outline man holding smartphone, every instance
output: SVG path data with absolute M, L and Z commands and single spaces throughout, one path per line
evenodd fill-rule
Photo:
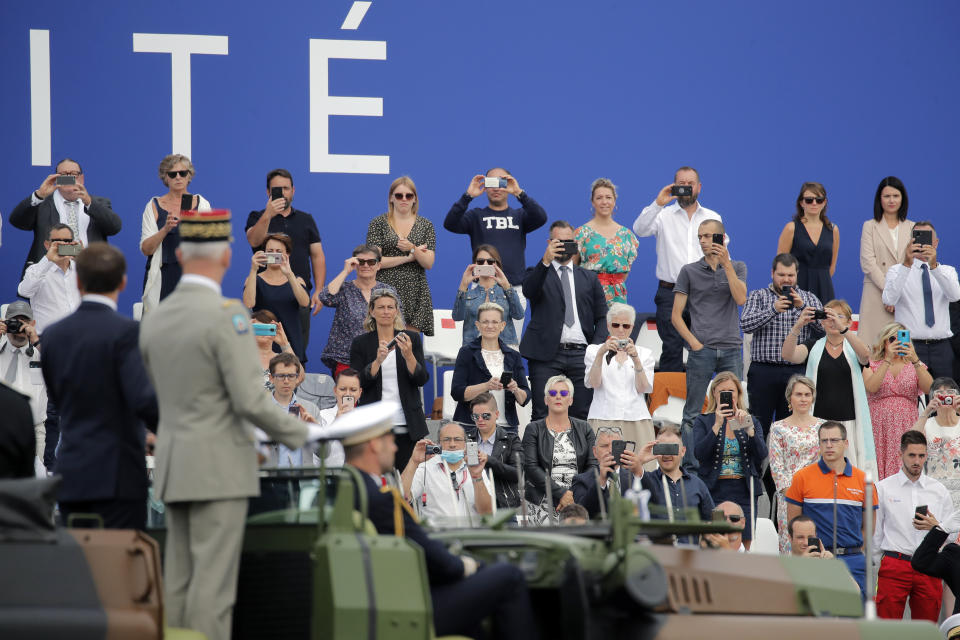
M 903 263 L 891 266 L 887 272 L 882 297 L 884 304 L 895 307 L 895 320 L 909 329 L 916 354 L 921 361 L 927 364 L 928 370 L 933 377 L 951 376 L 953 372 L 953 354 L 951 343 L 950 303 L 960 300 L 960 282 L 955 267 L 938 263 L 937 249 L 939 241 L 932 223 L 928 221 L 920 221 L 914 225 L 910 243 L 907 247 Z
M 902 619 L 908 598 L 912 618 L 937 622 L 941 606 L 942 584 L 940 580 L 920 573 L 911 566 L 912 556 L 932 526 L 925 516 L 931 515 L 938 520 L 946 519 L 953 511 L 951 496 L 943 484 L 923 473 L 927 454 L 927 442 L 922 432 L 911 430 L 903 434 L 900 447 L 902 467 L 899 472 L 880 481 L 877 485 L 878 505 L 874 543 L 874 561 L 879 563 L 876 602 L 878 615 L 882 618 Z
M 571 487 L 575 503 L 582 505 L 593 519 L 601 514 L 600 503 L 600 495 L 602 495 L 605 511 L 612 491 L 620 496 L 632 486 L 635 467 L 643 468 L 637 462 L 636 442 L 624 441 L 620 427 L 601 426 L 597 431 L 593 454 L 599 465 L 597 470 L 590 468 L 574 477 Z M 597 483 L 599 477 L 600 489 L 598 492 Z
M 282 353 L 273 357 L 269 363 L 270 382 L 275 386 L 272 395 L 274 402 L 296 418 L 306 421 L 317 422 L 319 410 L 312 402 L 297 397 L 295 391 L 300 382 L 303 370 L 301 363 L 293 353 Z M 291 449 L 280 442 L 272 446 L 272 457 L 262 466 L 274 466 L 280 468 L 295 468 L 314 465 L 313 446 L 308 444 L 298 449 Z M 342 463 L 342 446 L 340 450 Z
M 804 515 L 798 515 L 788 522 L 788 533 L 790 537 L 790 556 L 800 557 L 833 558 L 832 554 L 824 548 L 822 541 L 817 536 L 816 524 L 811 517 Z

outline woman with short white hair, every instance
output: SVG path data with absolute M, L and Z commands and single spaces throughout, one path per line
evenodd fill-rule
M 588 421 L 595 433 L 601 426 L 621 428 L 624 440 L 636 442 L 638 449 L 656 437 L 644 394 L 652 392 L 655 361 L 651 350 L 636 346 L 630 338 L 636 315 L 633 306 L 616 302 L 610 305 L 607 315 L 608 337 L 604 343 L 588 345 L 584 358 L 586 369 L 585 386 L 594 390 L 593 396 L 588 415 Z M 651 470 L 656 468 L 656 461 L 651 463 Z

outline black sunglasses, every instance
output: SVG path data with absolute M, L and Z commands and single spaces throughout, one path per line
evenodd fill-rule
M 380 261 L 377 259 L 359 259 L 358 257 L 357 261 L 358 267 L 363 265 L 372 267 L 376 265 Z
M 803 200 L 805 204 L 811 204 L 815 202 L 818 204 L 824 203 L 825 199 L 824 197 L 804 197 Z
M 497 261 L 493 259 L 488 259 L 483 258 L 476 260 L 475 264 L 480 265 L 497 265 Z
M 168 178 L 173 179 L 179 176 L 184 178 L 190 175 L 190 170 L 180 170 L 178 171 L 167 171 Z
M 735 515 L 726 515 L 725 517 L 731 522 L 736 523 L 743 519 L 744 517 L 745 516 Z
M 611 322 L 610 325 L 613 328 L 623 328 L 628 329 L 632 328 L 632 324 L 621 323 L 617 323 Z
M 473 412 L 471 415 L 472 421 L 476 421 L 482 418 L 484 420 L 490 420 L 493 414 L 489 412 L 484 412 L 479 414 Z
M 398 193 L 394 192 L 394 198 L 398 200 L 414 200 L 416 196 L 412 193 Z

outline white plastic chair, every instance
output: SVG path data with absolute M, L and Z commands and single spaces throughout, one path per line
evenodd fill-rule
M 454 418 L 454 414 L 456 409 L 457 403 L 451 396 L 451 391 L 453 372 L 452 370 L 448 370 L 443 373 L 443 392 L 442 419 L 452 421 Z
M 662 342 L 657 332 L 655 320 L 649 318 L 641 327 L 636 342 L 637 346 L 641 346 L 648 349 L 652 352 L 656 365 L 658 364 L 662 353 Z
M 659 406 L 651 415 L 652 421 L 656 424 L 670 423 L 678 426 L 682 424 L 683 414 L 683 410 L 685 403 L 684 399 L 673 396 L 669 396 L 666 403 Z
M 305 376 L 304 380 L 297 390 L 297 394 L 307 400 L 313 403 L 320 409 L 326 409 L 335 406 L 336 402 L 333 390 L 335 385 L 331 376 L 324 374 L 307 372 Z
M 779 555 L 779 538 L 773 522 L 767 518 L 756 518 L 756 525 L 750 550 L 751 553 L 769 555 Z
M 458 353 L 462 345 L 462 321 L 453 322 L 451 309 L 433 309 L 434 327 L 434 336 L 424 336 L 423 341 L 424 359 L 433 363 L 433 396 L 438 398 L 438 371 L 440 367 L 454 364 Z

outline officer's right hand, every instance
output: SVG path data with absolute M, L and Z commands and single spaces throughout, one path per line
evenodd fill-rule
M 467 189 L 467 194 L 473 198 L 476 198 L 484 192 L 484 176 L 479 174 L 471 179 Z
M 49 175 L 41 184 L 36 191 L 36 194 L 39 198 L 44 199 L 53 193 L 56 189 L 56 180 L 59 175 L 55 173 Z
M 672 183 L 662 188 L 658 194 L 656 200 L 657 205 L 662 206 L 660 207 L 666 206 L 669 202 L 673 200 L 675 196 L 673 196 L 671 192 L 673 187 L 676 186 Z

